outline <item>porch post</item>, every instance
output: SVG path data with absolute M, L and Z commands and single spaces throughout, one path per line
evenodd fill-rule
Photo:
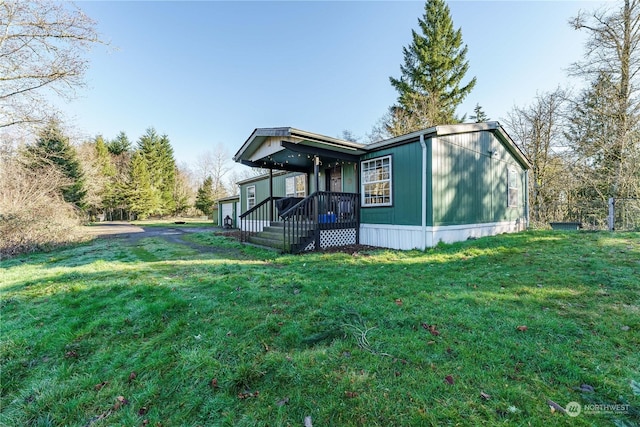
M 319 166 L 320 160 L 318 156 L 314 156 L 314 170 L 315 186 L 315 190 L 316 192 L 320 191 L 319 188 Z
M 269 216 L 269 222 L 273 221 L 274 216 L 274 212 L 273 191 L 273 169 L 269 167 L 269 195 L 270 199 Z
M 313 211 L 314 209 L 313 218 L 313 223 L 316 224 L 315 229 L 315 250 L 318 251 L 320 250 L 320 231 L 317 225 L 319 220 L 319 196 L 314 197 Z M 316 193 L 320 191 L 319 188 L 319 165 L 320 161 L 317 155 L 314 158 L 314 165 L 315 187 Z

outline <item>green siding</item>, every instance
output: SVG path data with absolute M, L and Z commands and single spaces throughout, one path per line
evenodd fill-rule
M 240 187 L 240 196 L 241 212 L 246 212 L 247 208 L 247 188 L 255 185 L 256 193 L 256 205 L 269 197 L 269 176 L 267 175 L 260 179 L 249 183 L 241 184 Z M 301 174 L 296 172 L 292 172 L 287 174 L 275 175 L 273 178 L 273 195 L 277 197 L 284 197 L 286 194 L 286 178 L 299 175 Z M 309 192 L 309 179 L 307 179 L 307 192 Z
M 392 206 L 386 207 L 362 207 L 361 212 L 361 223 L 376 224 L 421 225 L 422 201 L 421 203 L 422 185 L 421 173 L 422 167 L 422 149 L 419 142 L 413 142 L 399 146 L 370 153 L 362 157 L 362 160 L 367 160 L 388 155 L 392 155 Z
M 525 172 L 520 164 L 516 162 L 508 151 L 497 138 L 488 132 L 475 132 L 434 138 L 432 142 L 432 173 L 433 225 L 452 225 L 493 222 L 512 220 L 524 216 L 524 196 L 519 193 L 520 202 L 518 207 L 508 207 L 508 168 L 515 168 L 519 173 L 521 194 L 524 191 L 524 178 Z

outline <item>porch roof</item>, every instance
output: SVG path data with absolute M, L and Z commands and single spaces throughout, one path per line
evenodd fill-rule
M 238 152 L 234 155 L 233 160 L 249 166 L 271 169 L 306 172 L 313 168 L 313 156 L 318 156 L 323 163 L 331 163 L 341 161 L 349 161 L 356 162 L 361 154 L 365 153 L 364 144 L 356 143 L 313 133 L 289 127 L 281 127 L 277 128 L 257 128 L 245 142 Z

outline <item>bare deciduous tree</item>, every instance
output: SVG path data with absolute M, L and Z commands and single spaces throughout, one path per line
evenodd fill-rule
M 566 91 L 557 88 L 554 92 L 539 94 L 531 105 L 526 107 L 514 107 L 505 121 L 516 143 L 530 160 L 532 169 L 529 190 L 529 196 L 532 221 L 541 223 L 552 220 L 557 202 L 566 198 L 570 191 L 571 187 L 568 171 L 563 158 L 563 111 L 566 100 Z
M 212 190 L 215 199 L 227 196 L 227 191 L 224 181 L 225 177 L 232 169 L 232 165 L 231 157 L 228 152 L 222 144 L 218 144 L 213 151 L 207 151 L 198 157 L 195 166 L 195 174 L 199 187 L 207 177 L 211 177 L 212 181 Z
M 84 55 L 92 45 L 101 42 L 95 28 L 95 22 L 74 5 L 66 2 L 41 1 L 3 0 L 0 4 L 0 128 L 15 125 L 34 123 L 40 123 L 50 118 L 52 109 L 47 100 L 47 90 L 66 99 L 75 97 L 75 89 L 84 85 L 83 78 L 88 65 L 88 60 Z
M 52 166 L 42 168 L 37 171 L 28 168 L 18 155 L 0 158 L 0 257 L 41 249 L 48 246 L 72 241 L 81 236 L 78 232 L 79 219 L 71 205 L 64 202 L 59 190 L 63 186 L 69 184 L 69 180 L 58 170 Z
M 623 0 L 621 8 L 616 4 L 615 8 L 606 7 L 589 14 L 582 12 L 569 22 L 576 29 L 586 31 L 588 35 L 584 61 L 573 66 L 571 70 L 573 75 L 583 77 L 593 85 L 604 79 L 609 81 L 613 91 L 612 104 L 607 107 L 607 119 L 613 118 L 614 122 L 609 138 L 609 146 L 607 150 L 610 162 L 607 174 L 610 187 L 607 191 L 608 196 L 618 196 L 627 197 L 635 194 L 638 190 L 638 166 L 628 163 L 637 159 L 639 143 L 636 137 L 640 123 L 639 75 L 640 71 L 640 0 Z

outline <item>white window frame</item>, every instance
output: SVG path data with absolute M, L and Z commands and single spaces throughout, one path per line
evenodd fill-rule
M 392 158 L 391 154 L 386 156 L 380 157 L 367 160 L 361 161 L 361 205 L 364 207 L 375 207 L 392 206 L 393 202 L 393 187 Z M 366 190 L 367 186 L 383 186 L 386 184 L 388 187 L 388 196 L 384 195 L 380 196 L 367 196 L 372 190 Z M 388 169 L 385 177 L 384 168 Z M 379 169 L 383 169 L 382 173 L 378 172 Z M 374 199 L 383 199 L 377 201 Z
M 519 175 L 517 170 L 513 168 L 508 168 L 508 176 L 507 207 L 519 207 L 519 187 L 518 183 L 519 179 Z
M 256 204 L 256 198 L 255 185 L 253 185 L 247 187 L 246 199 L 247 203 L 247 211 L 254 207 Z
M 286 197 L 306 197 L 307 189 L 307 183 L 306 174 L 298 174 L 300 175 L 291 176 L 286 178 L 286 185 L 285 187 Z

